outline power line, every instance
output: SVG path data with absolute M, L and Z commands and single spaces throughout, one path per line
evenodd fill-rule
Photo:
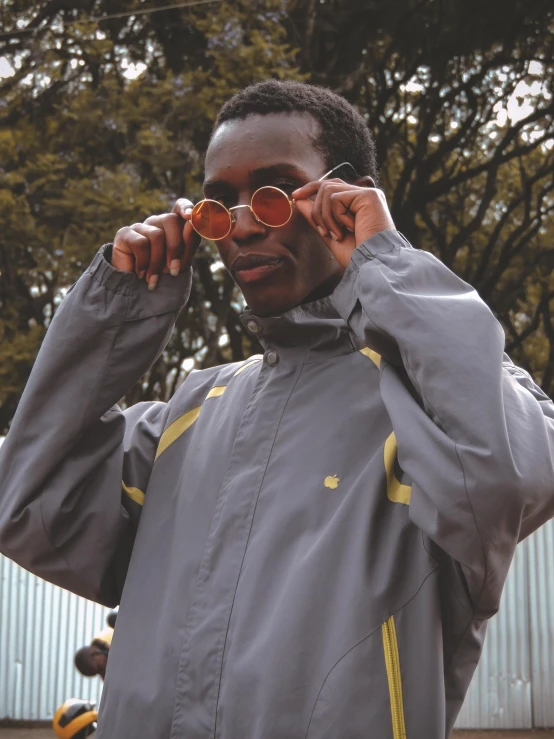
M 191 0 L 188 2 L 184 2 L 152 8 L 145 8 L 132 11 L 111 14 L 103 16 L 93 17 L 86 19 L 69 21 L 64 24 L 64 27 L 99 22 L 107 20 L 155 13 L 169 10 L 222 2 L 222 0 Z M 9 32 L 0 33 L 0 39 L 12 37 L 17 37 L 23 34 L 32 33 L 36 33 L 46 29 L 38 27 L 36 28 L 26 28 Z

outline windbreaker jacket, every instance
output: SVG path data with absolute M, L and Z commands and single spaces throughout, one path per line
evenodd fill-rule
M 478 294 L 431 255 L 414 249 L 395 231 L 383 231 L 356 249 L 343 279 L 331 297 L 268 319 L 244 314 L 245 327 L 258 337 L 266 352 L 247 361 L 191 373 L 169 403 L 142 403 L 123 411 L 115 404 L 160 355 L 188 292 L 190 276 L 164 276 L 153 293 L 131 273 L 117 272 L 109 263 L 109 248 L 102 251 L 63 301 L 51 324 L 1 454 L 0 550 L 36 574 L 81 595 L 111 606 L 121 602 L 101 707 L 98 739 L 440 739 L 448 737 L 481 652 L 487 619 L 495 613 L 516 543 L 554 514 L 554 404 L 503 354 L 504 332 Z

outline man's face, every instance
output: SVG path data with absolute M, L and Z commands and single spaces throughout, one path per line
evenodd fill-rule
M 259 315 L 277 315 L 310 299 L 315 299 L 331 292 L 342 276 L 342 269 L 323 241 L 293 205 L 292 217 L 286 225 L 273 229 L 255 221 L 248 207 L 235 210 L 236 223 L 230 234 L 216 243 L 223 262 L 242 291 L 250 310 Z M 254 192 L 265 184 L 278 187 L 289 195 L 300 186 L 321 177 L 327 171 L 326 162 L 313 143 L 319 131 L 317 122 L 309 114 L 280 114 L 252 115 L 243 120 L 235 120 L 224 123 L 215 132 L 206 155 L 204 197 L 220 201 L 228 208 L 238 205 L 249 205 Z

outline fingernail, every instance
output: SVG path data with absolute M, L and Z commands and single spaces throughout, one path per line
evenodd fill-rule
M 146 274 L 146 270 L 142 270 L 138 275 L 139 279 L 143 279 L 144 278 Z
M 192 208 L 188 207 L 190 208 L 186 208 L 184 212 L 186 216 L 191 215 L 192 212 Z
M 179 274 L 180 266 L 180 261 L 179 259 L 175 259 L 170 262 L 170 273 L 172 276 L 176 276 Z
M 151 291 L 155 289 L 158 282 L 158 275 L 152 275 L 148 283 L 148 289 Z
M 318 231 L 322 237 L 325 237 L 327 235 L 325 230 L 321 227 L 318 226 Z

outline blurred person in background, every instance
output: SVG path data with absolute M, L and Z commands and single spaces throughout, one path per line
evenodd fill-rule
M 84 676 L 89 677 L 100 676 L 104 681 L 109 651 L 108 649 L 91 645 L 81 647 L 75 654 L 74 663 L 76 668 Z
M 117 611 L 110 611 L 106 618 L 107 626 L 95 635 L 90 644 L 82 647 L 75 653 L 74 660 L 75 666 L 80 673 L 87 677 L 100 676 L 104 681 L 106 672 L 109 653 L 117 617 Z
M 479 295 L 431 254 L 414 249 L 396 229 L 378 180 L 373 141 L 363 118 L 345 100 L 327 90 L 301 83 L 266 81 L 237 92 L 219 112 L 205 159 L 204 199 L 195 205 L 181 197 L 171 211 L 122 227 L 69 292 L 55 314 L 0 455 L 0 550 L 29 570 L 83 596 L 121 609 L 103 693 L 98 734 L 106 739 L 367 739 L 442 739 L 449 735 L 481 653 L 487 620 L 495 614 L 516 545 L 554 514 L 554 403 L 504 353 L 504 332 Z M 249 306 L 242 317 L 244 328 L 263 345 L 264 356 L 191 373 L 169 402 L 140 403 L 123 411 L 116 404 L 161 354 L 191 288 L 191 265 L 201 236 L 212 240 Z

